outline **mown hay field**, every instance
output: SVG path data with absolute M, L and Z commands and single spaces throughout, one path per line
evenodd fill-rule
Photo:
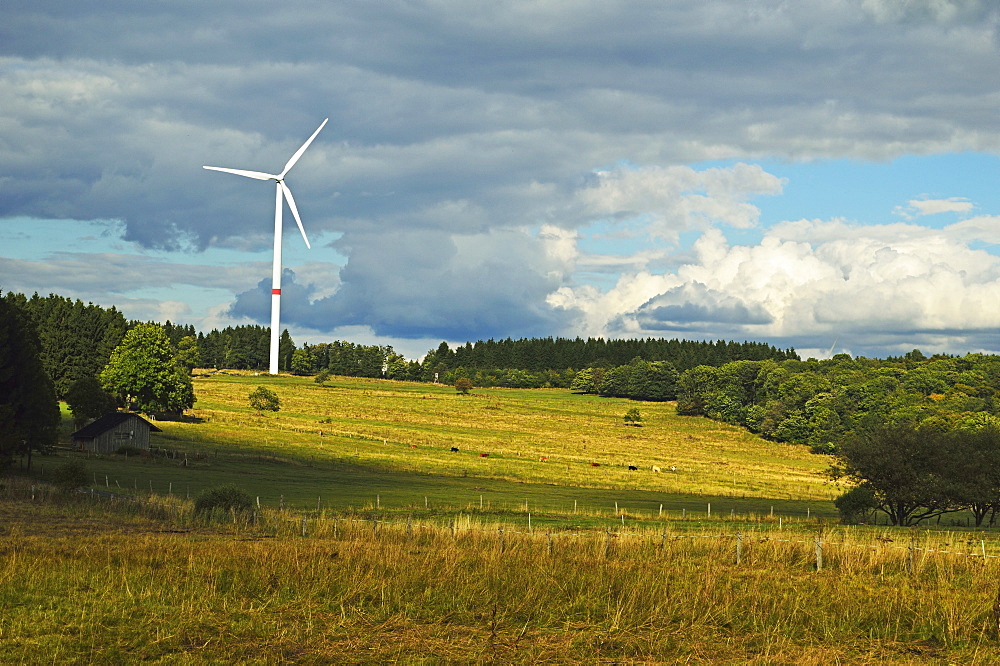
M 215 484 L 236 483 L 269 507 L 294 506 L 301 509 L 362 507 L 443 509 L 468 507 L 539 514 L 660 516 L 672 512 L 690 516 L 764 514 L 789 517 L 836 517 L 831 500 L 841 491 L 824 477 L 830 459 L 812 454 L 804 447 L 764 441 L 739 429 L 700 418 L 676 416 L 673 403 L 644 403 L 574 394 L 564 390 L 474 389 L 470 395 L 458 395 L 451 386 L 338 377 L 321 386 L 308 377 L 275 377 L 217 373 L 195 377 L 197 403 L 185 421 L 157 421 L 163 432 L 153 435 L 153 444 L 171 457 L 90 456 L 86 461 L 93 485 L 112 492 L 151 492 L 192 497 Z M 249 407 L 248 395 L 258 385 L 274 390 L 281 400 L 281 411 L 258 414 Z M 624 425 L 623 414 L 637 406 L 642 416 L 642 427 Z M 59 465 L 62 458 L 41 463 Z

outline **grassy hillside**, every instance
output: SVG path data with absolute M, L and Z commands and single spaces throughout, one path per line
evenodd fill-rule
M 102 494 L 60 493 L 27 478 L 0 481 L 0 655 L 16 663 L 390 663 L 900 663 L 996 663 L 999 657 L 996 602 L 1000 540 L 988 531 L 840 526 L 814 519 L 831 516 L 830 489 L 819 474 L 828 462 L 797 447 L 770 443 L 703 419 L 677 417 L 670 405 L 641 405 L 644 427 L 623 426 L 622 414 L 637 403 L 550 391 L 489 390 L 462 397 L 444 386 L 344 379 L 319 387 L 308 378 L 217 376 L 197 378 L 198 406 L 190 422 L 160 422 L 156 443 L 172 455 L 87 457 L 84 462 Z M 259 511 L 198 516 L 185 496 L 231 480 L 262 499 Z M 277 391 L 284 407 L 278 414 L 257 415 L 247 407 L 247 394 L 260 384 Z M 85 456 L 65 451 L 37 460 L 50 468 Z
M 831 498 L 838 493 L 821 475 L 829 460 L 797 446 L 767 442 L 738 429 L 701 418 L 677 416 L 671 403 L 643 403 L 573 394 L 563 390 L 476 389 L 469 395 L 459 395 L 449 386 L 336 377 L 322 387 L 308 378 L 216 374 L 195 378 L 197 402 L 188 422 L 157 422 L 164 432 L 153 435 L 154 445 L 179 453 L 177 459 L 91 458 L 87 464 L 97 485 L 193 496 L 203 488 L 223 482 L 236 482 L 269 506 L 342 507 L 380 503 L 383 507 L 476 505 L 546 512 L 595 512 L 641 511 L 707 512 L 710 502 L 717 514 L 757 512 L 832 516 Z M 259 384 L 274 390 L 281 399 L 281 411 L 259 415 L 248 407 L 247 395 Z M 623 414 L 636 405 L 642 413 L 642 427 L 624 426 Z

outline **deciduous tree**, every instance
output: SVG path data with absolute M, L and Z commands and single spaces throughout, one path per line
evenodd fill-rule
M 149 414 L 166 413 L 180 413 L 194 405 L 194 394 L 189 375 L 175 360 L 175 352 L 162 328 L 155 324 L 139 324 L 126 334 L 120 345 L 112 352 L 110 360 L 100 376 L 101 383 L 104 389 L 113 395 L 128 409 Z

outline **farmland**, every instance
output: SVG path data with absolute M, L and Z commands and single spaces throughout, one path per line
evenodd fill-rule
M 706 419 L 676 416 L 670 404 L 631 403 L 553 390 L 476 390 L 466 397 L 445 386 L 335 377 L 323 387 L 306 378 L 212 375 L 194 379 L 199 401 L 186 421 L 158 421 L 160 456 L 93 456 L 65 451 L 34 461 L 50 470 L 70 460 L 84 460 L 94 494 L 61 493 L 27 479 L 6 478 L 0 493 L 0 651 L 12 662 L 389 662 L 536 663 L 540 662 L 851 663 L 995 663 L 997 656 L 996 592 L 1000 542 L 991 532 L 938 527 L 917 529 L 836 526 L 830 498 L 840 491 L 821 475 L 829 460 L 798 447 L 768 442 Z M 239 484 L 259 502 L 252 515 L 195 516 L 189 497 L 226 481 Z M 247 394 L 261 384 L 281 396 L 280 412 L 259 414 L 247 407 Z M 621 416 L 633 405 L 641 408 L 642 427 L 625 426 Z
M 821 475 L 829 461 L 800 447 L 764 441 L 736 428 L 705 419 L 676 416 L 672 403 L 637 403 L 553 390 L 477 389 L 463 396 L 449 386 L 340 377 L 321 387 L 308 378 L 214 375 L 195 378 L 198 399 L 190 421 L 157 423 L 165 432 L 154 436 L 154 446 L 189 456 L 186 468 L 172 460 L 106 458 L 87 461 L 98 484 L 146 490 L 194 495 L 210 485 L 233 481 L 267 504 L 315 508 L 317 502 L 335 509 L 377 503 L 387 506 L 446 505 L 457 508 L 473 502 L 505 507 L 524 506 L 564 512 L 575 500 L 578 510 L 613 511 L 617 500 L 620 508 L 703 511 L 713 502 L 717 512 L 781 512 L 833 516 L 831 500 L 839 491 Z M 281 399 L 281 411 L 258 414 L 247 405 L 247 394 L 258 384 L 274 390 Z M 624 426 L 623 413 L 639 404 L 643 426 Z

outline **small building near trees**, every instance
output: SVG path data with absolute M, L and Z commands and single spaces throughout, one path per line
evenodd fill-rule
M 137 414 L 125 412 L 113 412 L 104 415 L 71 435 L 73 446 L 79 450 L 100 453 L 113 453 L 123 446 L 144 450 L 150 450 L 150 432 L 162 432 L 159 428 Z

